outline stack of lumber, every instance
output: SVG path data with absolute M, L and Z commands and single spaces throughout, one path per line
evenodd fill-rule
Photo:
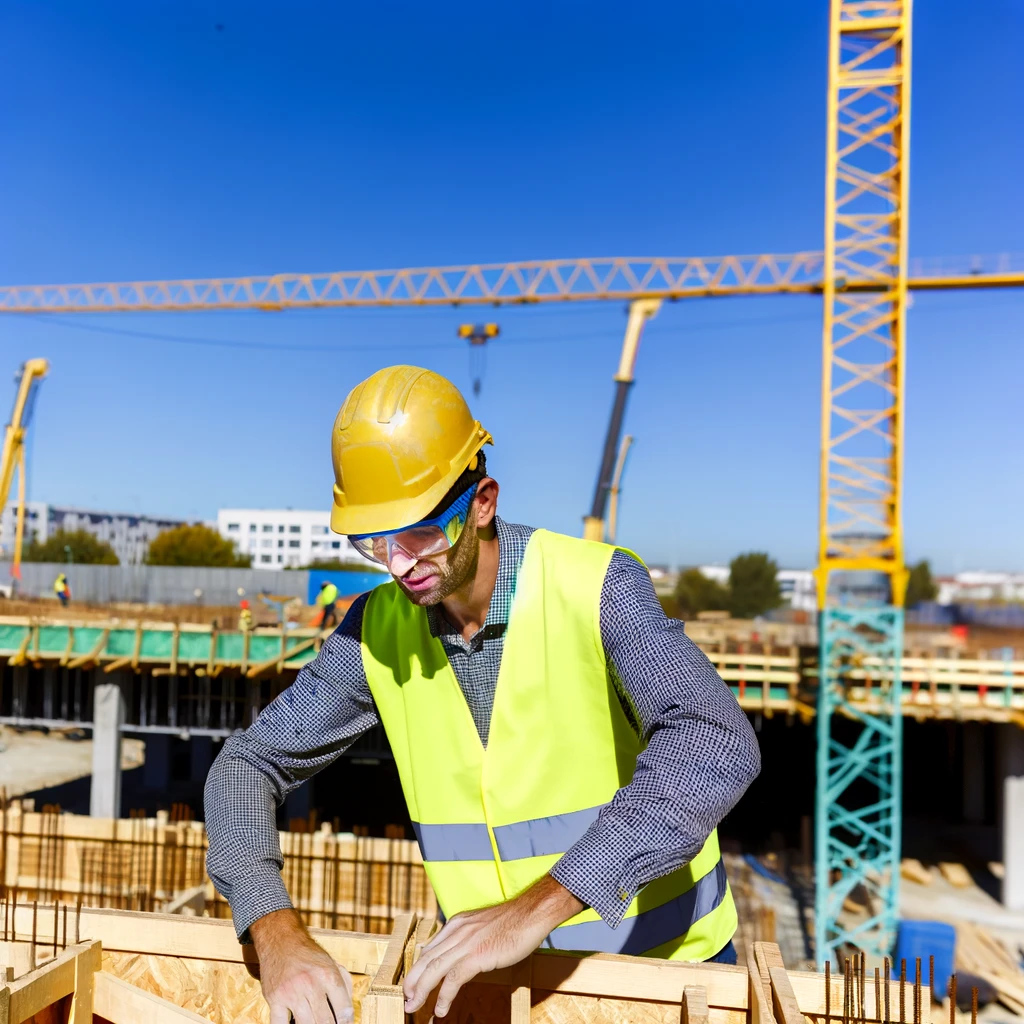
M 227 921 L 105 910 L 66 912 L 56 906 L 8 910 L 3 945 L 52 944 L 42 963 L 0 983 L 0 1021 L 10 1024 L 96 1021 L 100 1024 L 226 1024 L 237 1021 L 265 1024 L 269 1018 L 255 975 L 259 972 L 252 948 L 239 946 Z M 459 1024 L 679 1024 L 805 1024 L 805 1016 L 820 1018 L 828 1007 L 833 1020 L 845 1005 L 844 1024 L 862 1024 L 879 1019 L 873 989 L 854 979 L 847 999 L 842 979 L 787 969 L 775 945 L 755 942 L 745 966 L 699 964 L 598 954 L 589 957 L 541 950 L 515 966 L 479 976 L 458 996 L 445 1021 Z M 356 1021 L 360 1024 L 406 1024 L 401 983 L 417 958 L 435 923 L 404 914 L 386 936 L 314 929 L 313 936 L 353 977 Z M 891 1004 L 920 1007 L 920 1021 L 931 1020 L 930 993 L 894 981 L 890 995 Z M 430 1003 L 414 1017 L 416 1024 L 429 1020 Z
M 972 973 L 990 983 L 998 993 L 999 1001 L 1019 1016 L 1024 1016 L 1024 974 L 1017 959 L 1003 943 L 984 928 L 970 923 L 964 923 L 957 926 L 956 946 L 956 970 Z

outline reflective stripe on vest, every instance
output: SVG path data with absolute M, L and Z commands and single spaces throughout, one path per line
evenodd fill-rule
M 468 823 L 444 824 L 424 824 L 413 822 L 413 828 L 425 861 L 492 861 L 493 853 L 486 824 Z
M 494 834 L 500 857 L 504 862 L 533 857 L 564 853 L 580 839 L 606 805 L 601 805 L 570 813 L 538 818 L 495 827 Z
M 564 925 L 554 930 L 543 945 L 549 948 L 640 955 L 684 934 L 697 922 L 720 906 L 725 898 L 727 890 L 727 879 L 724 864 L 720 859 L 715 868 L 698 880 L 692 888 L 666 903 L 625 919 L 614 929 L 601 921 Z
M 580 839 L 606 804 L 574 812 L 540 818 L 494 827 L 494 835 L 499 854 L 503 862 L 564 853 Z M 486 823 L 425 824 L 413 822 L 413 828 L 425 861 L 459 861 L 492 860 L 493 853 Z

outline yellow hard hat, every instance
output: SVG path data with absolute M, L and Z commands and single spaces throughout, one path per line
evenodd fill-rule
M 332 435 L 332 456 L 335 478 L 330 528 L 339 534 L 358 535 L 404 528 L 424 518 L 434 509 L 464 470 L 476 465 L 476 454 L 493 438 L 472 415 L 463 396 L 451 382 L 431 371 L 406 364 L 382 369 L 355 387 L 348 395 L 335 420 Z

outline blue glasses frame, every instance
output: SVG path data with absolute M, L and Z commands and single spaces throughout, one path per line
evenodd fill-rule
M 478 487 L 475 484 L 452 502 L 448 508 L 438 516 L 416 522 L 407 526 L 388 531 L 377 531 L 372 533 L 357 535 L 349 535 L 349 539 L 354 542 L 371 539 L 390 537 L 411 530 L 435 526 L 440 527 L 447 537 L 448 533 L 447 528 L 456 517 L 460 517 L 465 520 Z

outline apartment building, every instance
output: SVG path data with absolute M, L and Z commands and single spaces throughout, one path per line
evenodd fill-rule
M 307 565 L 316 560 L 338 559 L 360 565 L 365 561 L 345 538 L 332 533 L 329 526 L 330 514 L 326 511 L 282 509 L 220 509 L 217 516 L 217 529 L 222 536 L 234 542 L 239 553 L 251 555 L 253 568 L 283 568 Z
M 84 531 L 111 545 L 121 563 L 126 565 L 143 564 L 150 542 L 163 531 L 181 525 L 181 520 L 51 505 L 44 502 L 26 501 L 25 520 L 25 544 L 34 538 L 42 544 L 54 531 L 61 530 L 68 532 Z M 16 528 L 16 502 L 10 501 L 0 516 L 0 557 L 9 558 L 13 554 Z

